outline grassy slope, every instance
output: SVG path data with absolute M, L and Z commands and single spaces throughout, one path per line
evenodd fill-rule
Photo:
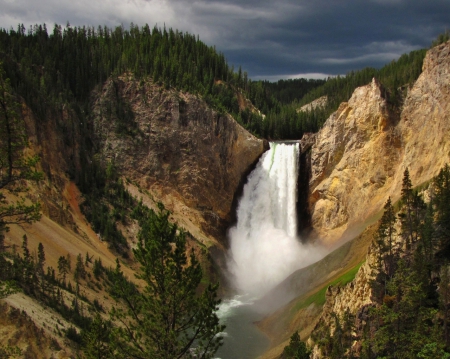
M 294 273 L 272 293 L 281 292 L 282 288 L 292 288 L 297 289 L 295 298 L 285 305 L 258 323 L 259 328 L 271 338 L 271 348 L 262 358 L 266 359 L 277 358 L 288 343 L 290 336 L 295 330 L 299 331 L 302 340 L 306 339 L 310 334 L 320 316 L 322 307 L 325 302 L 325 293 L 328 285 L 345 285 L 351 281 L 364 261 L 375 229 L 373 224 L 357 237 L 343 245 L 318 262 Z M 265 301 L 270 303 L 270 297 L 266 297 Z
M 108 249 L 108 244 L 100 239 L 87 222 L 81 213 L 79 207 L 81 196 L 76 186 L 72 183 L 68 183 L 63 194 L 65 200 L 68 205 L 65 209 L 74 221 L 71 225 L 63 226 L 54 221 L 44 214 L 39 222 L 29 225 L 11 225 L 9 232 L 5 233 L 5 245 L 11 249 L 15 246 L 17 251 L 21 254 L 22 237 L 26 233 L 28 240 L 28 247 L 32 256 L 36 256 L 38 244 L 42 243 L 44 247 L 46 260 L 45 267 L 52 266 L 58 275 L 58 257 L 70 254 L 72 269 L 67 278 L 74 286 L 73 274 L 77 255 L 81 254 L 83 261 L 87 252 L 93 261 L 100 258 L 104 267 L 115 267 L 116 255 Z M 28 335 L 25 329 L 21 327 L 14 331 L 14 336 L 19 339 L 13 342 L 25 351 L 33 351 L 33 357 L 37 359 L 49 357 L 51 353 L 63 358 L 68 357 L 72 352 L 64 335 L 64 330 L 74 325 L 64 320 L 62 316 L 50 308 L 44 306 L 35 299 L 18 292 L 1 301 L 0 305 L 5 301 L 10 307 L 18 309 L 42 331 L 42 338 L 59 344 L 49 351 L 41 352 L 34 347 L 35 340 Z M 104 309 L 103 315 L 107 318 L 113 302 L 107 293 L 106 288 L 97 286 L 91 271 L 93 265 L 89 263 L 87 271 L 92 276 L 80 281 L 81 294 L 85 296 L 92 302 L 96 299 Z M 208 270 L 209 263 L 202 247 L 197 243 L 189 241 L 187 247 L 194 249 L 204 268 Z M 134 274 L 138 267 L 136 263 L 128 261 L 122 263 L 122 270 L 128 278 L 136 281 Z M 128 227 L 121 228 L 132 243 L 138 232 L 138 226 L 132 222 Z M 8 320 L 6 310 L 0 310 L 0 324 Z M 150 194 L 140 193 L 145 203 L 152 204 Z M 64 291 L 66 302 L 69 306 L 73 295 Z M 0 345 L 7 345 L 9 339 L 0 335 Z
M 343 286 L 350 282 L 355 278 L 356 274 L 361 266 L 364 262 L 364 260 L 339 277 L 323 286 L 323 287 L 310 296 L 304 297 L 300 300 L 296 302 L 295 307 L 291 308 L 291 312 L 294 313 L 309 306 L 309 305 L 313 304 L 317 306 L 324 306 L 326 299 L 326 291 L 329 286 Z

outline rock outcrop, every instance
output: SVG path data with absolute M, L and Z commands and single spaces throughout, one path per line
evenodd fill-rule
M 328 97 L 327 96 L 323 96 L 315 100 L 310 103 L 303 106 L 298 109 L 297 108 L 297 112 L 306 112 L 311 111 L 317 108 L 323 108 L 327 105 L 328 101 Z
M 428 51 L 423 66 L 423 71 L 406 98 L 398 127 L 398 131 L 401 137 L 403 148 L 401 163 L 396 174 L 396 186 L 392 189 L 395 193 L 399 193 L 404 169 L 408 167 L 413 184 L 420 184 L 437 175 L 440 169 L 450 161 L 450 41 Z
M 40 155 L 39 169 L 44 173 L 44 180 L 30 184 L 25 198 L 42 202 L 43 215 L 40 221 L 29 225 L 11 225 L 3 240 L 6 248 L 18 247 L 26 234 L 30 251 L 35 251 L 39 244 L 44 245 L 48 269 L 58 268 L 58 258 L 84 256 L 100 262 L 107 268 L 114 267 L 117 256 L 91 227 L 79 209 L 83 198 L 76 185 L 83 164 L 95 161 L 106 163 L 113 162 L 131 193 L 138 197 L 142 196 L 145 204 L 155 205 L 153 200 L 160 201 L 174 213 L 171 219 L 192 233 L 196 240 L 187 237 L 189 251 L 193 251 L 211 279 L 215 281 L 216 267 L 224 253 L 219 242 L 233 217 L 235 198 L 248 173 L 268 146 L 268 142 L 257 139 L 236 123 L 232 117 L 215 111 L 200 97 L 165 89 L 150 82 L 138 81 L 128 74 L 108 81 L 101 89 L 91 94 L 90 111 L 65 104 L 58 104 L 39 114 L 22 101 L 21 114 L 25 121 L 30 147 L 26 149 L 27 155 Z M 9 305 L 18 309 L 13 311 L 0 304 L 0 325 L 5 327 L 0 336 L 3 340 L 0 344 L 18 345 L 29 358 L 49 357 L 62 358 L 73 356 L 64 335 L 72 325 L 64 321 L 62 317 L 22 293 L 8 296 Z M 81 292 L 90 304 L 96 301 L 108 312 L 112 304 L 98 282 L 94 287 L 90 271 L 88 279 L 80 281 Z M 138 227 L 132 219 L 125 224 L 118 222 L 118 227 L 130 242 L 137 237 Z M 136 266 L 130 259 L 123 258 L 122 268 L 127 278 L 134 278 Z M 72 303 L 71 293 L 62 292 L 68 303 Z M 27 310 L 28 317 L 18 312 Z M 204 244 L 213 246 L 206 250 Z M 213 268 L 210 255 L 215 262 Z
M 372 267 L 374 264 L 375 258 L 369 254 L 366 262 L 360 268 L 353 281 L 343 287 L 337 286 L 328 286 L 326 293 L 326 301 L 323 307 L 321 316 L 314 330 L 320 328 L 329 328 L 331 337 L 334 335 L 335 327 L 335 315 L 342 320 L 345 313 L 349 314 L 355 318 L 354 323 L 355 329 L 358 333 L 362 332 L 362 329 L 365 324 L 365 317 L 367 310 L 372 304 L 372 294 L 371 281 L 373 278 L 373 272 Z M 322 358 L 323 356 L 318 346 L 310 339 L 308 345 L 314 348 L 312 358 L 317 359 Z M 354 345 L 357 346 L 361 344 L 355 340 Z M 355 347 L 354 351 L 359 351 Z
M 330 244 L 344 237 L 352 238 L 369 222 L 374 221 L 389 195 L 395 200 L 399 197 L 404 168 L 409 168 L 413 184 L 419 184 L 427 181 L 437 174 L 444 164 L 450 162 L 450 124 L 447 117 L 450 112 L 450 42 L 432 49 L 428 52 L 424 61 L 423 72 L 406 97 L 400 117 L 391 111 L 380 84 L 374 79 L 371 84 L 356 89 L 348 103 L 342 103 L 337 111 L 332 114 L 316 137 L 316 141 L 311 150 L 311 172 L 309 205 L 311 216 L 311 224 L 314 236 Z
M 423 72 L 410 91 L 406 99 L 398 122 L 386 110 L 386 103 L 379 95 L 379 87 L 374 80 L 371 85 L 357 90 L 348 104 L 343 104 L 340 108 L 327 122 L 326 126 L 319 134 L 313 147 L 313 158 L 318 167 L 312 169 L 314 174 L 311 182 L 314 186 L 312 204 L 314 211 L 313 217 L 316 233 L 323 234 L 326 227 L 332 233 L 324 237 L 328 239 L 336 238 L 358 220 L 367 221 L 371 214 L 380 209 L 380 200 L 385 200 L 389 196 L 397 199 L 400 194 L 404 169 L 408 168 L 413 184 L 417 185 L 428 181 L 436 175 L 442 167 L 450 161 L 450 124 L 448 120 L 450 108 L 450 41 L 428 51 L 423 66 Z M 370 283 L 373 276 L 375 253 L 370 250 L 365 261 L 352 282 L 343 287 L 328 287 L 326 295 L 326 302 L 315 330 L 328 327 L 333 337 L 335 316 L 342 319 L 345 313 L 350 313 L 355 319 L 355 333 L 361 333 L 368 309 L 373 303 Z M 363 112 L 360 117 L 355 118 L 355 125 L 352 132 L 347 124 L 351 118 L 352 109 L 351 102 L 357 100 L 358 93 L 366 93 L 366 105 L 379 104 L 372 108 L 376 117 L 372 119 L 373 129 L 367 133 L 370 112 Z M 309 344 L 314 347 L 312 358 L 324 357 L 316 344 L 310 339 Z M 361 349 L 359 341 L 355 340 L 352 350 L 357 352 Z M 356 172 L 351 160 L 359 162 L 360 171 Z M 365 141 L 357 142 L 361 133 L 367 136 Z M 351 206 L 357 206 L 360 214 L 355 213 Z M 368 193 L 372 193 L 373 199 L 368 197 Z M 357 178 L 350 178 L 350 173 Z M 382 143 L 386 148 L 379 147 Z M 378 162 L 375 161 L 378 152 Z
M 220 240 L 233 218 L 234 197 L 252 167 L 267 147 L 267 142 L 257 139 L 239 125 L 231 116 L 214 111 L 200 97 L 171 90 L 166 90 L 150 81 L 140 81 L 127 74 L 116 79 L 109 80 L 104 86 L 94 105 L 94 135 L 102 161 L 113 161 L 123 175 L 152 194 L 155 199 L 160 201 L 170 210 L 189 219 L 208 235 Z

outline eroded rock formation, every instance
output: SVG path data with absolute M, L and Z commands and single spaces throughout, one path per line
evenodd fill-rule
M 303 106 L 298 109 L 297 108 L 297 112 L 306 112 L 311 111 L 317 108 L 322 108 L 326 106 L 328 102 L 328 98 L 327 96 L 323 96 L 315 100 L 310 103 Z
M 138 81 L 130 75 L 124 75 L 105 84 L 94 105 L 94 132 L 100 155 L 104 161 L 113 161 L 123 175 L 147 190 L 170 210 L 187 218 L 209 235 L 221 240 L 233 216 L 233 200 L 238 188 L 252 167 L 267 147 L 267 142 L 257 139 L 241 127 L 231 116 L 214 111 L 203 100 L 196 96 L 171 90 L 165 90 L 149 81 Z
M 359 205 L 358 209 L 363 215 L 361 219 L 366 221 L 370 213 L 379 209 L 379 200 L 390 195 L 396 199 L 400 194 L 404 169 L 408 167 L 413 184 L 420 184 L 433 178 L 444 165 L 450 161 L 450 125 L 448 121 L 450 110 L 450 41 L 429 51 L 424 61 L 423 72 L 408 94 L 398 123 L 383 122 L 383 111 L 378 112 L 378 128 L 374 128 L 366 143 L 376 145 L 378 141 L 383 140 L 386 148 L 383 153 L 381 147 L 375 147 L 371 151 L 367 148 L 359 151 L 351 146 L 366 122 L 367 114 L 358 119 L 354 133 L 350 138 L 350 142 L 338 142 L 347 133 L 342 123 L 336 124 L 335 119 L 348 120 L 349 116 L 340 117 L 345 109 L 350 105 L 344 104 L 336 114 L 328 120 L 326 128 L 319 135 L 331 134 L 332 140 L 318 147 L 319 136 L 316 142 L 316 163 L 323 164 L 316 173 L 316 194 L 317 198 L 312 201 L 313 206 L 319 202 L 319 210 L 323 208 L 338 215 L 335 221 L 322 219 L 314 222 L 318 234 L 327 226 L 333 233 L 326 238 L 332 238 L 358 219 L 358 215 L 350 209 L 349 204 Z M 352 282 L 343 287 L 327 287 L 326 301 L 316 328 L 329 328 L 332 336 L 335 324 L 335 317 L 343 318 L 346 312 L 351 314 L 355 319 L 355 333 L 361 333 L 368 310 L 373 304 L 370 282 L 374 274 L 376 252 L 373 248 L 369 251 L 365 262 Z M 375 156 L 375 150 L 380 151 L 379 156 L 381 163 L 373 162 L 372 166 L 363 165 L 357 179 L 351 179 L 344 173 L 351 168 L 350 154 L 360 161 L 371 153 Z M 321 349 L 310 339 L 309 344 L 314 348 L 312 358 L 322 358 Z M 366 181 L 370 175 L 377 176 L 369 185 L 351 188 L 359 181 Z M 371 86 L 362 88 L 368 93 L 372 92 L 369 98 L 373 100 L 377 92 L 374 81 Z M 351 350 L 360 352 L 360 342 L 356 336 Z M 324 150 L 321 154 L 317 148 L 323 149 L 328 145 L 331 155 L 327 157 Z M 333 203 L 340 198 L 348 198 L 339 205 Z M 333 187 L 338 184 L 343 187 L 342 192 Z M 344 128 L 344 131 L 333 131 L 333 127 Z M 374 199 L 367 198 L 367 192 L 372 192 Z M 357 201 L 358 195 L 369 202 Z M 315 211 L 315 218 L 319 219 L 320 211 Z M 386 150 L 393 154 L 388 157 Z M 383 101 L 379 100 L 381 110 Z M 320 201 L 327 205 L 320 206 Z M 397 241 L 403 240 L 398 236 Z
M 390 111 L 388 101 L 384 98 L 382 86 L 374 79 L 371 84 L 356 89 L 348 103 L 342 103 L 337 111 L 331 115 L 317 135 L 311 150 L 311 160 L 312 174 L 309 186 L 310 190 L 309 202 L 312 226 L 315 236 L 327 243 L 332 243 L 344 237 L 351 238 L 359 231 L 363 229 L 363 223 L 375 219 L 389 195 L 395 199 L 399 197 L 403 172 L 408 167 L 411 175 L 412 183 L 419 184 L 427 181 L 437 174 L 444 164 L 450 162 L 450 124 L 447 117 L 450 112 L 450 42 L 432 49 L 428 52 L 424 61 L 423 72 L 406 97 L 400 117 Z

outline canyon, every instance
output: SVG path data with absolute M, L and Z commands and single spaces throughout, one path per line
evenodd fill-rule
M 214 272 L 226 271 L 226 254 L 229 247 L 227 229 L 236 222 L 236 207 L 247 177 L 269 146 L 268 141 L 255 138 L 230 116 L 213 109 L 200 96 L 165 88 L 148 79 L 139 81 L 130 72 L 109 79 L 91 93 L 91 122 L 83 124 L 77 114 L 67 109 L 51 114 L 44 122 L 36 116 L 25 102 L 21 102 L 21 114 L 25 121 L 30 143 L 29 153 L 40 155 L 40 167 L 46 178 L 36 185 L 32 184 L 28 197 L 42 202 L 43 214 L 41 221 L 30 225 L 14 226 L 4 235 L 7 246 L 20 245 L 23 234 L 27 234 L 32 249 L 41 241 L 47 252 L 47 264 L 57 268 L 57 258 L 68 253 L 73 257 L 87 252 L 101 259 L 105 265 L 114 266 L 115 255 L 91 228 L 78 207 L 84 200 L 76 185 L 81 165 L 80 151 L 86 139 L 80 138 L 80 126 L 89 126 L 91 147 L 86 157 L 104 165 L 114 163 L 128 190 L 153 209 L 159 201 L 172 212 L 171 219 L 196 237 L 189 244 L 205 257 L 212 256 Z M 261 303 L 271 313 L 257 325 L 272 338 L 272 349 L 266 353 L 265 358 L 278 358 L 293 331 L 299 329 L 303 337 L 308 337 L 318 322 L 331 326 L 331 312 L 341 314 L 348 310 L 357 316 L 370 301 L 370 245 L 373 234 L 373 225 L 380 218 L 383 206 L 389 196 L 395 203 L 400 197 L 403 173 L 408 167 L 412 182 L 418 185 L 429 182 L 450 159 L 450 42 L 429 49 L 424 61 L 422 74 L 414 84 L 410 84 L 400 109 L 393 107 L 386 97 L 382 85 L 374 78 L 370 84 L 356 89 L 350 99 L 331 115 L 318 133 L 305 135 L 300 141 L 300 160 L 299 201 L 302 205 L 298 230 L 304 243 L 315 243 L 340 256 L 339 260 L 325 257 L 318 265 L 297 270 L 264 298 Z M 322 308 L 311 306 L 295 311 L 299 299 L 326 284 L 326 302 Z M 335 278 L 364 260 L 353 280 L 342 288 L 327 285 Z M 54 334 L 49 328 L 56 323 L 57 314 L 41 307 L 36 313 L 26 312 L 38 327 L 44 320 L 37 315 L 38 311 L 48 311 L 47 318 L 53 318 L 42 331 L 51 338 Z M 17 293 L 6 299 L 8 305 L 25 311 L 31 305 Z M 63 340 L 58 338 L 54 356 L 62 358 L 72 355 Z M 122 229 L 129 243 L 135 243 L 137 229 L 134 223 Z M 39 357 L 38 349 L 27 349 L 25 340 L 19 335 L 7 342 L 11 345 L 18 345 Z M 85 287 L 85 296 L 95 299 L 98 294 L 94 289 Z M 129 262 L 124 269 L 130 277 L 136 268 Z M 2 307 L 2 312 L 12 316 L 19 316 L 15 311 Z M 218 274 L 227 289 L 227 276 Z M 313 356 L 320 358 L 320 351 L 316 348 Z M 101 301 L 105 308 L 111 307 L 111 303 Z M 268 309 L 266 303 L 277 302 Z M 18 333 L 24 328 L 15 326 Z M 281 293 L 284 298 L 274 300 Z

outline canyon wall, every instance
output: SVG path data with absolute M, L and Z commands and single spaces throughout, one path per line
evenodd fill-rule
M 210 108 L 205 101 L 197 96 L 172 90 L 166 90 L 150 81 L 139 81 L 128 73 L 118 78 L 109 80 L 97 96 L 93 107 L 94 119 L 94 140 L 98 147 L 98 154 L 103 161 L 114 161 L 121 174 L 141 188 L 150 192 L 154 199 L 159 201 L 181 218 L 188 219 L 205 233 L 225 243 L 224 235 L 234 216 L 235 195 L 253 166 L 268 147 L 267 141 L 257 139 L 238 124 L 230 115 L 218 113 Z
M 428 51 L 423 66 L 423 72 L 407 95 L 397 124 L 386 110 L 386 103 L 380 96 L 380 88 L 375 81 L 370 85 L 357 90 L 348 104 L 343 104 L 337 113 L 332 116 L 316 139 L 315 152 L 316 163 L 321 165 L 314 173 L 312 183 L 316 186 L 313 192 L 317 197 L 312 199 L 311 204 L 315 211 L 313 215 L 316 233 L 329 240 L 338 236 L 353 223 L 366 220 L 373 213 L 380 210 L 383 201 L 389 196 L 395 199 L 400 196 L 404 169 L 408 167 L 413 185 L 419 185 L 432 179 L 444 165 L 450 162 L 450 124 L 448 120 L 450 108 L 450 41 Z M 365 262 L 359 270 L 354 280 L 343 287 L 328 287 L 326 294 L 326 302 L 314 330 L 329 328 L 333 337 L 336 316 L 343 319 L 345 313 L 349 313 L 355 318 L 353 351 L 357 353 L 361 350 L 360 334 L 367 318 L 368 308 L 373 305 L 373 301 L 370 282 L 374 274 L 372 269 L 376 260 L 376 250 L 370 246 Z M 364 145 L 356 146 L 358 136 L 366 130 L 364 124 L 370 123 L 369 111 L 354 120 L 353 130 L 345 126 L 351 118 L 345 111 L 352 113 L 353 109 L 351 105 L 358 95 L 366 92 L 366 104 L 375 103 L 376 116 L 371 120 L 373 126 Z M 313 349 L 313 358 L 322 358 L 323 354 L 316 344 L 310 339 L 309 344 Z M 357 173 L 352 166 L 352 161 L 359 161 L 361 170 Z M 328 146 L 330 156 L 317 150 Z M 324 143 L 318 142 L 327 134 L 332 138 Z M 330 217 L 321 217 L 320 213 L 328 213 Z M 331 234 L 324 234 L 327 227 Z M 344 202 L 334 204 L 342 198 Z M 347 141 L 341 141 L 347 135 Z M 333 212 L 338 218 L 332 218 Z M 334 188 L 338 183 L 341 188 Z
M 309 159 L 306 170 L 310 179 L 307 185 L 302 184 L 304 190 L 308 191 L 308 210 L 303 210 L 303 215 L 308 214 L 310 222 L 304 221 L 304 234 L 333 248 L 340 247 L 322 261 L 294 273 L 269 294 L 272 301 L 279 293 L 293 300 L 266 318 L 261 326 L 273 339 L 273 347 L 263 358 L 279 358 L 283 349 L 289 342 L 289 335 L 297 329 L 303 341 L 316 331 L 329 328 L 333 336 L 336 316 L 343 318 L 346 312 L 354 316 L 355 333 L 360 333 L 367 318 L 368 309 L 372 304 L 371 281 L 373 274 L 372 268 L 376 254 L 370 246 L 377 220 L 388 197 L 395 203 L 400 197 L 404 170 L 408 168 L 413 185 L 418 186 L 431 180 L 450 159 L 450 41 L 429 50 L 423 63 L 423 72 L 415 83 L 410 85 L 401 109 L 397 109 L 387 100 L 382 86 L 375 78 L 370 84 L 356 89 L 348 102 L 342 103 L 337 111 L 331 115 L 318 133 L 305 135 L 301 142 L 303 155 Z M 329 286 L 326 290 L 326 301 L 322 308 L 314 304 L 299 310 L 303 302 L 340 276 L 364 260 L 354 280 L 344 286 Z M 345 246 L 354 246 L 356 242 L 352 240 L 341 247 L 342 241 L 355 238 L 361 238 L 358 251 L 350 250 L 348 265 L 340 259 L 339 253 Z M 313 339 L 308 339 L 314 358 L 320 358 L 324 356 Z M 360 351 L 360 340 L 356 336 L 352 349 L 356 352 Z M 325 268 L 327 273 L 320 275 L 310 275 L 321 268 Z M 320 314 L 311 317 L 310 312 L 315 308 Z M 336 263 L 332 263 L 331 258 L 335 258 Z
M 309 206 L 313 236 L 330 245 L 337 241 L 352 238 L 369 223 L 375 220 L 386 200 L 390 196 L 395 200 L 399 198 L 404 169 L 409 168 L 412 182 L 417 185 L 427 181 L 437 174 L 444 164 L 450 162 L 450 125 L 448 118 L 450 111 L 450 42 L 429 50 L 424 61 L 423 72 L 407 94 L 400 114 L 392 110 L 390 105 L 383 95 L 385 91 L 375 78 L 371 84 L 356 89 L 347 103 L 342 103 L 337 111 L 330 116 L 315 138 L 315 142 L 311 149 L 311 172 Z
M 128 73 L 108 80 L 103 86 L 92 93 L 90 115 L 81 115 L 65 105 L 56 110 L 49 108 L 45 118 L 38 118 L 26 104 L 22 103 L 22 115 L 25 120 L 31 146 L 29 152 L 40 155 L 40 169 L 44 172 L 46 180 L 40 183 L 34 199 L 42 202 L 44 214 L 64 226 L 75 227 L 64 194 L 72 181 L 76 183 L 81 173 L 82 161 L 96 161 L 105 164 L 113 162 L 120 175 L 128 179 L 133 194 L 146 199 L 149 206 L 152 200 L 162 202 L 174 215 L 175 220 L 206 244 L 226 245 L 226 230 L 234 220 L 237 197 L 247 176 L 268 146 L 268 141 L 257 139 L 242 127 L 229 115 L 216 112 L 199 96 L 164 88 L 149 80 L 138 80 Z

